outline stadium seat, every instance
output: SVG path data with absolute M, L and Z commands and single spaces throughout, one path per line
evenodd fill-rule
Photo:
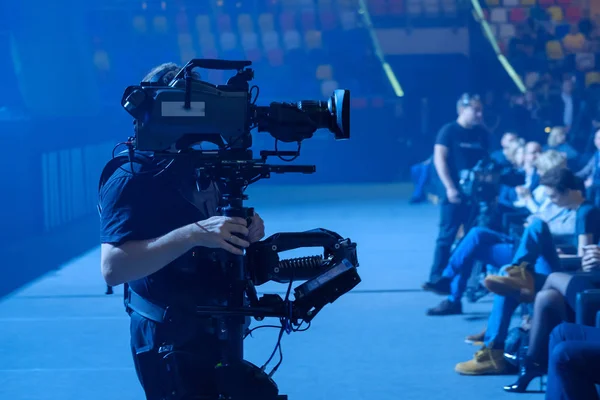
M 375 108 L 383 108 L 385 104 L 385 103 L 384 99 L 381 97 L 373 97 L 371 100 L 371 106 Z
M 562 8 L 558 6 L 551 6 L 547 8 L 547 12 L 550 16 L 551 20 L 556 23 L 563 21 L 564 17 Z
M 257 48 L 253 48 L 255 49 L 249 49 L 245 51 L 246 59 L 253 62 L 259 62 L 262 57 L 262 52 Z
M 499 5 L 500 4 L 499 0 L 485 0 L 485 4 L 486 3 L 488 7 L 495 7 Z
M 294 30 L 296 29 L 295 18 L 295 14 L 289 11 L 285 11 L 280 14 L 279 19 L 280 27 L 281 31 L 289 31 Z
M 204 33 L 199 35 L 199 41 L 200 47 L 203 51 L 205 50 L 209 50 L 216 49 L 215 40 L 215 36 L 211 33 Z
M 535 5 L 536 4 L 536 0 L 520 0 L 520 4 L 523 6 L 530 7 Z
M 326 10 L 321 10 L 319 14 L 320 24 L 323 31 L 329 31 L 335 29 L 337 25 L 337 16 L 333 11 L 329 9 L 324 9 Z
M 135 31 L 139 33 L 146 33 L 147 31 L 147 27 L 146 18 L 143 16 L 135 16 L 133 19 L 132 24 Z
M 508 23 L 504 24 L 500 24 L 499 27 L 498 37 L 504 40 L 508 40 L 516 35 L 516 30 L 515 25 Z
M 316 20 L 315 11 L 312 9 L 306 9 L 301 12 L 301 26 L 304 32 L 316 29 Z
M 230 32 L 224 32 L 220 34 L 220 46 L 221 50 L 226 51 L 230 51 L 235 49 L 236 47 L 236 36 L 234 33 Z
M 305 41 L 307 49 L 311 50 L 321 48 L 322 46 L 322 40 L 321 31 L 311 30 L 305 33 Z
M 202 58 L 213 59 L 219 58 L 219 56 L 218 51 L 214 48 L 205 48 L 201 49 Z
M 591 85 L 596 84 L 600 84 L 600 72 L 594 71 L 586 73 L 585 78 L 585 84 L 587 88 Z
M 538 4 L 543 7 L 551 6 L 551 5 L 555 4 L 554 0 L 538 0 Z
M 258 47 L 258 36 L 256 33 L 252 32 L 246 32 L 241 34 L 241 40 L 242 48 L 247 51 L 250 50 L 257 49 Z
M 577 6 L 570 6 L 566 8 L 566 18 L 569 22 L 574 23 L 578 22 L 581 18 L 581 8 Z
M 546 54 L 548 59 L 556 61 L 557 60 L 561 60 L 564 58 L 564 54 L 562 46 L 560 42 L 556 40 L 551 40 L 546 43 Z
M 554 30 L 554 36 L 558 39 L 560 40 L 566 36 L 570 31 L 570 24 L 566 23 L 562 23 L 562 24 L 557 25 Z
M 515 8 L 510 9 L 509 20 L 513 23 L 520 23 L 526 20 L 528 15 L 526 9 L 519 7 Z
M 508 8 L 515 7 L 519 6 L 519 0 L 503 0 L 503 6 Z
M 456 15 L 457 11 L 457 5 L 455 0 L 442 0 L 441 3 L 441 8 L 444 15 Z
M 530 89 L 534 88 L 535 86 L 538 82 L 540 78 L 540 74 L 537 72 L 529 72 L 525 75 L 524 82 L 525 86 Z
M 272 49 L 267 52 L 267 58 L 269 62 L 270 65 L 274 67 L 282 66 L 284 61 L 283 52 L 281 49 Z
M 264 32 L 262 36 L 262 47 L 267 51 L 274 49 L 279 48 L 279 38 L 278 33 L 272 30 L 270 31 Z
M 420 0 L 407 0 L 406 5 L 406 12 L 408 15 L 415 16 L 421 15 L 423 11 L 424 5 Z
M 292 31 L 288 31 L 284 32 L 283 39 L 284 46 L 287 51 L 288 51 L 300 48 L 302 44 L 301 37 L 298 31 L 294 30 L 290 30 Z
M 108 71 L 110 68 L 110 62 L 108 54 L 105 50 L 99 49 L 101 50 L 96 50 L 94 54 L 93 59 L 94 64 L 98 70 L 103 71 Z
M 352 99 L 351 97 L 350 103 L 352 108 L 363 109 L 367 107 L 368 105 L 368 101 L 366 98 L 358 97 L 353 97 Z
M 576 4 L 579 2 L 572 0 L 556 0 L 556 3 L 562 5 L 567 6 Z
M 217 27 L 219 32 L 231 32 L 231 20 L 229 15 L 227 14 L 222 14 L 218 16 L 217 21 Z
M 331 93 L 335 90 L 339 88 L 339 85 L 337 81 L 330 79 L 332 80 L 326 80 L 321 83 L 321 95 L 325 97 L 331 96 Z
M 246 33 L 253 32 L 254 28 L 252 18 L 249 14 L 240 14 L 238 17 L 238 22 L 237 20 L 239 34 L 240 33 Z
M 196 18 L 196 28 L 199 33 L 211 33 L 211 25 L 209 16 L 205 15 L 198 15 Z
M 346 10 L 341 12 L 340 19 L 341 24 L 343 29 L 346 30 L 351 30 L 355 28 L 356 28 L 356 11 L 354 10 Z
M 153 30 L 157 33 L 166 33 L 168 29 L 168 24 L 167 19 L 165 16 L 159 15 L 160 16 L 155 16 L 153 19 Z
M 316 77 L 319 81 L 332 79 L 332 66 L 328 64 L 318 65 L 316 72 Z
M 318 7 L 321 9 L 330 9 L 332 5 L 333 1 L 334 0 L 318 0 Z
M 370 14 L 374 16 L 382 16 L 387 14 L 388 12 L 388 8 L 386 2 L 386 0 L 369 0 L 367 4 L 368 9 Z
M 188 33 L 180 33 L 182 34 L 178 34 L 178 44 L 180 48 L 181 49 L 189 49 L 194 47 L 192 36 Z
M 175 22 L 177 31 L 180 32 L 187 32 L 189 31 L 188 18 L 187 14 L 184 12 L 178 12 L 175 17 Z
M 507 9 L 503 8 L 495 8 L 491 10 L 490 15 L 490 22 L 500 24 L 506 23 L 508 19 L 507 16 Z
M 259 28 L 261 32 L 265 32 L 272 31 L 275 29 L 274 24 L 273 14 L 269 13 L 264 13 L 259 15 L 258 22 Z

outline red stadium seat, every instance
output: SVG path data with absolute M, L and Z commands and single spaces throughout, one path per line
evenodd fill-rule
M 308 9 L 301 12 L 301 23 L 302 27 L 305 32 L 308 31 L 317 29 L 316 28 L 316 18 L 314 10 L 310 9 Z
M 368 7 L 369 12 L 374 16 L 379 16 L 386 15 L 388 11 L 387 8 L 386 0 L 369 0 L 367 5 Z
M 283 51 L 280 49 L 273 49 L 267 52 L 267 56 L 270 65 L 275 67 L 283 65 L 284 60 L 283 57 Z
M 230 32 L 231 30 L 231 20 L 229 15 L 227 14 L 220 14 L 217 20 L 217 25 L 219 32 Z
M 371 99 L 371 106 L 375 108 L 383 108 L 385 104 L 384 99 L 381 97 L 375 97 Z
M 515 23 L 519 23 L 525 21 L 527 18 L 527 13 L 525 9 L 523 8 L 511 8 L 510 11 L 509 17 L 509 21 Z
M 280 15 L 279 21 L 281 30 L 284 31 L 295 30 L 296 28 L 295 20 L 295 16 L 293 12 L 287 11 L 283 11 Z
M 565 19 L 573 23 L 578 22 L 581 18 L 581 8 L 576 6 L 570 6 L 566 8 Z
M 333 11 L 329 10 L 322 10 L 320 13 L 320 21 L 321 27 L 323 31 L 329 31 L 335 29 L 337 25 L 337 17 L 335 13 Z

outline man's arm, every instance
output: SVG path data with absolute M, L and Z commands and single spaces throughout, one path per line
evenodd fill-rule
M 245 248 L 249 246 L 248 241 L 237 237 L 235 233 L 247 236 L 249 231 L 243 218 L 232 218 L 217 216 L 176 229 L 158 238 L 147 240 L 132 240 L 117 246 L 109 243 L 102 243 L 101 250 L 101 270 L 106 283 L 112 287 L 129 281 L 143 278 L 158 271 L 194 247 L 199 246 L 214 248 L 221 248 L 237 255 L 243 255 L 243 250 L 234 246 Z
M 448 164 L 448 148 L 444 145 L 439 144 L 435 144 L 434 149 L 434 164 L 437 173 L 440 179 L 447 191 L 456 190 L 456 186 L 452 179 L 450 174 L 450 170 Z

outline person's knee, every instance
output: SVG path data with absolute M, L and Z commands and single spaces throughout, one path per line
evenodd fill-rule
M 542 312 L 555 309 L 564 299 L 558 291 L 551 289 L 539 291 L 536 296 L 534 305 L 536 312 Z
M 534 218 L 529 224 L 526 229 L 526 231 L 532 233 L 530 232 L 540 233 L 544 231 L 548 230 L 548 226 L 546 222 L 538 218 Z

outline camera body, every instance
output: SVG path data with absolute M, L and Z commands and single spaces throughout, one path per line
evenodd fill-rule
M 488 158 L 479 161 L 472 169 L 461 171 L 459 185 L 462 193 L 468 200 L 472 200 L 476 202 L 481 202 L 492 203 L 497 197 L 502 185 L 513 187 L 525 184 L 525 179 L 524 175 L 513 169 L 499 164 Z
M 138 85 L 126 88 L 121 101 L 122 106 L 135 120 L 134 149 L 158 153 L 184 150 L 197 143 L 208 142 L 215 144 L 222 150 L 242 150 L 250 148 L 252 144 L 251 130 L 257 128 L 259 132 L 268 132 L 277 140 L 285 142 L 298 142 L 311 137 L 316 130 L 324 128 L 330 130 L 338 140 L 349 138 L 349 117 L 350 95 L 348 90 L 336 90 L 327 101 L 304 100 L 293 103 L 274 102 L 267 106 L 255 105 L 260 91 L 258 87 L 248 85 L 254 76 L 250 61 L 234 61 L 195 59 L 187 63 L 167 86 L 162 81 L 142 82 Z M 203 81 L 192 71 L 196 68 L 233 70 L 237 73 L 224 85 L 218 85 Z

